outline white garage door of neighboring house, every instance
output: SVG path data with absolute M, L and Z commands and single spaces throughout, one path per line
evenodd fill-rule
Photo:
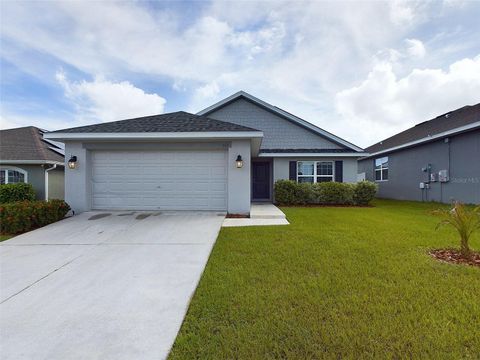
M 163 150 L 161 151 L 92 151 L 92 208 L 100 210 L 227 210 L 227 152 L 223 150 Z

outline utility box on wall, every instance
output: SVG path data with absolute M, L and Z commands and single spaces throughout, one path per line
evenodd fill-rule
M 444 169 L 445 170 L 440 170 L 438 173 L 438 181 L 443 182 L 448 182 L 449 180 L 449 178 L 448 171 Z

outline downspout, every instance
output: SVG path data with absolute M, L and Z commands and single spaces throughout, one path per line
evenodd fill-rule
M 52 170 L 56 169 L 57 165 L 58 164 L 54 164 L 53 166 L 45 170 L 45 200 L 48 200 L 48 196 L 49 180 L 49 176 L 48 172 Z

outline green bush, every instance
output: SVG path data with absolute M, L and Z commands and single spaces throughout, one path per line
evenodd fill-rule
M 294 181 L 288 180 L 280 180 L 275 183 L 275 198 L 277 203 L 284 205 L 304 205 L 312 202 L 312 191 L 311 184 L 307 183 L 298 183 Z
M 35 200 L 35 192 L 31 184 L 25 183 L 17 183 L 13 184 L 4 184 L 0 185 L 0 204 L 4 203 L 8 203 L 27 200 L 31 201 Z
M 275 182 L 274 189 L 275 195 L 275 199 L 278 204 L 285 205 L 294 205 L 296 198 L 296 189 L 298 184 L 291 180 L 279 180 Z
M 308 183 L 299 183 L 289 180 L 280 180 L 275 183 L 275 202 L 281 205 L 297 205 L 314 204 L 337 205 L 368 205 L 375 195 L 377 190 L 376 184 L 367 181 L 363 181 L 356 184 L 333 182 L 328 182 L 312 184 Z
M 26 232 L 36 228 L 44 226 L 57 221 L 63 219 L 70 209 L 69 205 L 64 200 L 50 200 L 48 201 L 24 201 L 12 203 L 0 204 L 0 232 L 7 234 L 16 234 Z
M 354 204 L 353 198 L 354 194 L 354 185 L 348 183 L 330 182 L 325 182 L 321 183 L 317 183 L 312 185 L 314 196 L 314 203 L 318 204 L 341 205 L 350 205 Z
M 369 181 L 361 181 L 356 184 L 354 188 L 354 192 L 353 199 L 356 205 L 368 205 L 372 201 L 375 196 L 377 192 L 378 188 L 377 184 Z

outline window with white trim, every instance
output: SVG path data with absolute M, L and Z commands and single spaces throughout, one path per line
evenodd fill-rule
M 333 161 L 297 161 L 297 182 L 317 183 L 318 182 L 329 182 L 334 181 L 334 166 Z
M 13 169 L 9 168 L 1 168 L 0 171 L 0 184 L 22 183 L 26 182 L 27 180 L 27 172 L 21 169 L 17 168 Z
M 375 159 L 375 180 L 378 181 L 387 181 L 388 179 L 388 157 L 381 157 L 383 158 L 379 158 Z

